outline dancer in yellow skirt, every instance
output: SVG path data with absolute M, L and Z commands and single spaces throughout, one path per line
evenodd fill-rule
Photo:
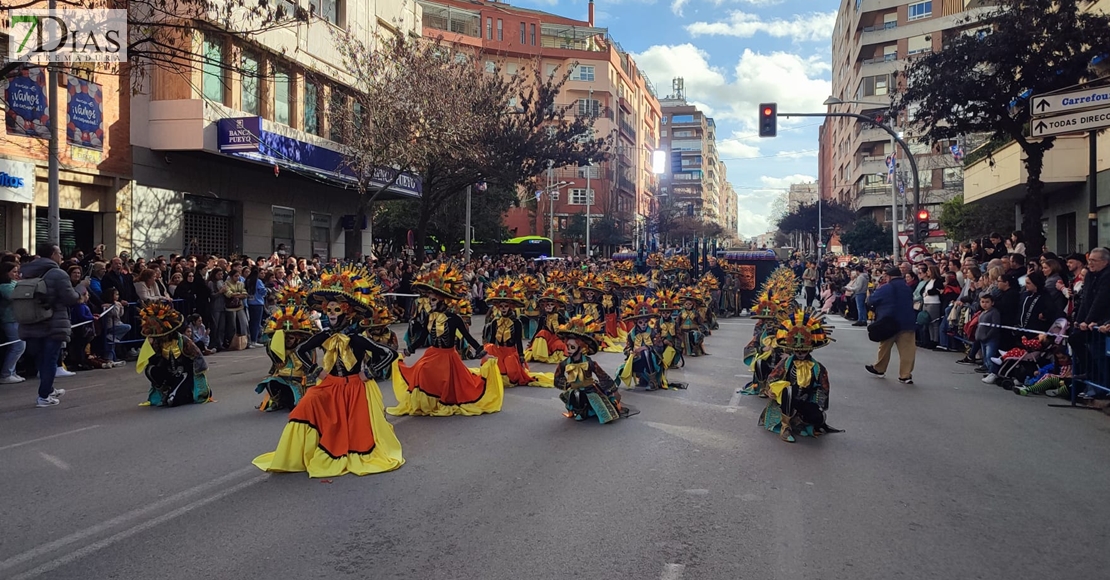
M 540 373 L 531 373 L 523 359 L 523 324 L 516 314 L 516 309 L 522 307 L 525 302 L 524 288 L 520 282 L 505 278 L 491 282 L 487 288 L 486 301 L 491 307 L 483 333 L 486 354 L 496 358 L 505 386 L 529 386 L 554 387 L 553 375 Z
M 481 346 L 471 335 L 458 315 L 448 311 L 447 300 L 460 300 L 466 288 L 457 270 L 445 263 L 420 276 L 412 286 L 427 297 L 431 309 L 427 324 L 430 346 L 412 367 L 400 362 L 393 376 L 393 389 L 399 404 L 386 410 L 392 415 L 417 415 L 436 416 L 465 415 L 470 416 L 501 411 L 504 388 L 497 360 L 491 357 L 478 369 L 471 370 L 466 367 L 456 349 L 456 341 L 461 337 L 479 357 L 485 354 Z
M 565 342 L 557 336 L 558 328 L 568 320 L 565 311 L 570 301 L 570 297 L 564 289 L 556 284 L 549 284 L 538 297 L 537 301 L 540 307 L 541 315 L 539 322 L 539 329 L 524 354 L 524 360 L 553 364 L 557 364 L 565 358 Z
M 331 327 L 304 342 L 294 351 L 306 371 L 306 384 L 311 385 L 290 415 L 275 451 L 258 456 L 253 463 L 262 470 L 274 472 L 307 472 L 310 477 L 332 477 L 350 473 L 364 475 L 395 470 L 404 463 L 400 444 L 391 426 L 385 419 L 381 394 L 376 383 L 363 375 L 371 375 L 392 364 L 398 354 L 357 334 L 358 321 L 372 315 L 375 295 L 369 272 L 363 268 L 351 266 L 325 273 L 309 294 L 309 303 L 324 309 Z M 318 349 L 324 351 L 319 366 L 313 362 L 313 353 Z

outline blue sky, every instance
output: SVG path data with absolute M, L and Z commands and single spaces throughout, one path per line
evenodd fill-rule
M 840 0 L 596 0 L 595 25 L 608 28 L 613 38 L 629 51 L 652 80 L 661 99 L 671 93 L 672 77 L 683 76 L 687 100 L 696 103 L 716 119 L 719 155 L 728 165 L 728 177 L 739 193 L 739 229 L 742 237 L 758 235 L 770 229 L 767 218 L 772 200 L 792 183 L 817 180 L 818 119 L 779 120 L 779 137 L 765 140 L 756 137 L 756 111 L 760 102 L 778 102 L 780 112 L 819 112 L 830 93 L 831 36 Z M 529 7 L 585 20 L 588 0 L 509 0 L 510 4 Z

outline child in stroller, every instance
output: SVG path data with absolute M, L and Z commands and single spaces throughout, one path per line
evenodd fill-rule
M 1042 367 L 1031 377 L 1026 380 L 1024 386 L 1014 386 L 1012 392 L 1019 395 L 1026 396 L 1037 394 L 1043 394 L 1053 397 L 1060 396 L 1064 397 L 1068 396 L 1068 387 L 1071 377 L 1071 360 L 1065 348 L 1053 344 L 1049 349 L 1052 354 L 1052 362 Z
M 1021 338 L 1021 347 L 1016 347 L 1000 355 L 994 362 L 1001 365 L 998 375 L 999 379 L 997 385 L 1007 390 L 1029 386 L 1038 380 L 1038 373 L 1045 374 L 1042 369 L 1056 365 L 1056 353 L 1062 349 L 1066 354 L 1066 348 L 1063 344 L 1068 324 L 1066 319 L 1057 319 L 1046 334 L 1040 334 L 1036 338 L 1026 337 Z M 1045 391 L 1030 391 L 1037 394 Z M 1044 388 L 1056 388 L 1057 385 Z

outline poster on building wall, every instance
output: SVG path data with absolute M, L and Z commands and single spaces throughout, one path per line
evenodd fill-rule
M 67 86 L 68 99 L 66 131 L 68 143 L 75 146 L 98 150 L 102 150 L 104 139 L 103 116 L 103 92 L 99 84 L 69 75 Z
M 48 126 L 49 122 L 48 103 L 46 94 L 47 76 L 46 69 L 41 67 L 25 67 L 0 80 L 0 84 L 3 88 L 5 108 L 5 124 L 7 134 L 28 137 L 49 138 Z

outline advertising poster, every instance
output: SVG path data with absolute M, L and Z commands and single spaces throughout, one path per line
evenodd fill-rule
M 7 134 L 28 137 L 49 138 L 48 126 L 49 122 L 48 103 L 46 93 L 47 78 L 46 69 L 41 67 L 26 67 L 1 80 L 0 84 L 3 88 L 5 107 L 5 124 Z
M 101 85 L 69 75 L 67 86 L 68 98 L 66 132 L 68 143 L 75 146 L 98 150 L 102 150 L 104 139 L 103 116 L 103 95 Z

